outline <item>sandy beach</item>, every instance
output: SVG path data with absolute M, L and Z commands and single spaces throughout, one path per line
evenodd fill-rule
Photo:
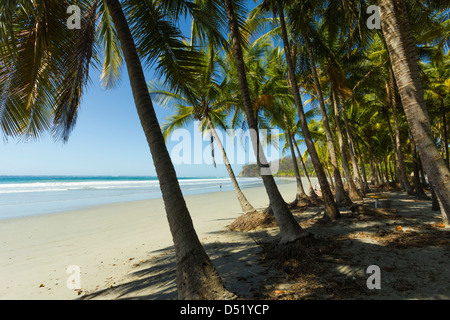
M 248 232 L 232 231 L 226 228 L 242 213 L 233 191 L 226 191 L 185 197 L 199 238 L 225 282 L 226 288 L 244 298 L 288 300 L 317 299 L 450 299 L 449 244 L 449 230 L 440 226 L 440 213 L 431 211 L 431 202 L 416 199 L 401 192 L 387 192 L 396 213 L 370 215 L 341 210 L 342 218 L 335 223 L 325 224 L 321 221 L 323 210 L 320 206 L 293 210 L 294 215 L 302 227 L 319 237 L 327 237 L 338 249 L 322 254 L 313 272 L 289 271 L 291 266 L 283 267 L 281 271 L 262 259 L 261 241 L 277 239 L 278 227 Z M 162 199 L 141 201 L 97 206 L 82 210 L 0 221 L 0 299 L 37 299 L 41 300 L 102 299 L 131 299 L 176 300 L 174 251 Z M 383 273 L 381 290 L 368 290 L 366 286 L 367 270 L 369 265 L 378 265 Z M 263 187 L 245 189 L 246 198 L 257 208 L 265 208 L 269 202 Z M 72 265 L 80 267 L 81 290 L 68 289 L 67 280 L 71 275 L 65 271 Z M 289 183 L 278 186 L 287 203 L 295 198 L 296 183 Z M 366 205 L 373 206 L 372 200 L 365 199 Z
M 166 217 L 162 199 L 148 200 L 96 206 L 81 210 L 0 221 L 0 299 L 78 299 L 80 291 L 83 295 L 119 285 L 130 281 L 128 276 L 148 267 L 148 263 L 165 257 L 173 244 Z M 239 205 L 232 190 L 185 197 L 198 235 L 203 244 L 214 244 L 230 223 L 241 214 Z M 122 298 L 143 296 L 154 299 L 175 299 L 176 295 L 173 290 L 174 278 L 169 278 L 167 284 L 155 278 L 156 287 L 167 286 L 167 290 L 155 290 L 154 285 L 130 295 L 119 293 L 110 293 L 106 298 Z M 245 194 L 255 207 L 264 208 L 269 203 L 264 188 L 251 188 L 245 190 Z M 66 272 L 68 266 L 79 266 L 81 273 L 81 291 L 69 289 L 66 283 L 71 274 Z M 286 201 L 292 201 L 295 196 L 295 183 L 279 186 Z M 249 239 L 243 240 L 235 237 L 234 241 L 243 247 Z

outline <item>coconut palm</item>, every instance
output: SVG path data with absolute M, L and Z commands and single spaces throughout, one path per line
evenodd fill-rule
M 319 183 L 321 187 L 323 197 L 325 205 L 325 216 L 329 219 L 333 221 L 339 218 L 340 214 L 335 201 L 334 200 L 327 178 L 310 135 L 306 118 L 296 76 L 294 63 L 291 48 L 290 40 L 288 35 L 288 31 L 284 14 L 285 6 L 281 0 L 273 1 L 269 0 L 263 2 L 260 6 L 267 7 L 271 7 L 274 13 L 278 14 L 281 30 L 281 36 L 286 54 L 286 62 L 288 69 L 288 80 L 294 100 L 294 105 L 296 107 L 303 136 L 312 160 Z
M 213 137 L 212 144 L 214 139 L 218 145 L 223 157 L 224 163 L 234 188 L 239 203 L 244 213 L 255 212 L 255 208 L 249 202 L 240 188 L 224 147 L 216 131 L 217 126 L 227 131 L 226 118 L 228 115 L 224 110 L 224 95 L 222 94 L 225 89 L 218 84 L 215 79 L 218 75 L 214 68 L 215 61 L 205 53 L 204 56 L 204 65 L 200 70 L 201 76 L 196 79 L 189 79 L 188 88 L 184 89 L 189 91 L 191 95 L 186 95 L 174 93 L 167 89 L 158 81 L 153 81 L 149 83 L 149 92 L 154 101 L 168 107 L 176 106 L 176 112 L 168 118 L 163 126 L 163 133 L 166 138 L 176 129 L 182 127 L 188 123 L 194 121 L 201 121 L 200 129 L 204 132 L 210 131 Z M 209 55 L 213 54 L 213 50 L 209 50 Z
M 335 146 L 333 139 L 332 132 L 329 124 L 327 112 L 321 84 L 320 83 L 316 65 L 315 59 L 310 40 L 307 34 L 304 38 L 305 47 L 306 47 L 309 59 L 310 67 L 314 82 L 315 94 L 318 99 L 327 141 L 328 152 L 329 152 L 334 181 L 335 181 L 335 195 L 337 204 L 350 204 L 351 200 L 345 192 L 344 187 L 339 169 Z
M 328 31 L 326 36 L 322 36 L 320 40 L 320 44 L 327 54 L 322 55 L 322 72 L 328 77 L 328 85 L 329 95 L 331 99 L 334 121 L 342 163 L 343 170 L 347 181 L 349 196 L 352 201 L 358 201 L 362 199 L 362 195 L 361 190 L 365 190 L 362 184 L 362 179 L 360 176 L 354 149 L 354 145 L 352 133 L 350 129 L 346 107 L 346 98 L 353 96 L 348 84 L 348 79 L 344 75 L 348 64 L 356 63 L 352 60 L 358 59 L 357 54 L 347 52 L 347 42 L 339 38 L 333 38 L 334 33 Z M 353 168 L 353 175 L 349 166 L 350 160 Z M 355 183 L 354 176 L 358 183 L 359 190 Z M 344 138 L 347 137 L 347 144 Z
M 258 127 L 255 116 L 252 101 L 249 90 L 247 79 L 246 66 L 244 63 L 243 50 L 242 51 L 243 40 L 240 31 L 239 20 L 235 8 L 240 3 L 230 0 L 225 0 L 224 2 L 229 23 L 229 27 L 232 44 L 232 50 L 238 76 L 241 98 L 245 111 L 247 122 L 249 127 L 253 132 L 252 137 L 252 141 L 258 162 L 259 167 L 262 169 L 269 169 L 263 165 L 267 163 L 264 153 L 257 150 L 262 150 L 259 144 L 258 133 Z M 280 229 L 280 233 L 283 242 L 291 242 L 302 238 L 308 234 L 295 220 L 286 203 L 280 193 L 273 177 L 267 170 L 261 176 L 275 217 Z
M 371 85 L 379 89 L 378 94 L 382 95 L 382 101 L 387 101 L 383 108 L 388 126 L 389 129 L 392 130 L 391 135 L 392 145 L 394 146 L 395 154 L 395 165 L 398 179 L 403 190 L 404 190 L 409 194 L 413 193 L 407 177 L 404 155 L 402 151 L 401 134 L 399 124 L 399 110 L 398 91 L 392 71 L 392 67 L 390 63 L 385 42 L 382 39 L 382 34 L 377 33 L 371 46 L 368 51 L 368 57 L 375 63 L 376 73 L 371 75 L 372 78 Z M 391 117 L 389 115 L 390 111 L 392 111 L 392 119 L 394 120 L 393 131 L 390 122 Z M 376 79 L 379 81 L 372 81 Z M 381 86 L 384 84 L 383 89 Z
M 449 111 L 448 100 L 445 99 L 450 96 L 450 51 L 446 55 L 441 48 L 437 48 L 431 58 L 433 58 L 427 63 L 421 63 L 421 67 L 424 72 L 426 82 L 424 90 L 426 102 L 430 107 L 436 109 L 440 117 L 439 122 L 441 125 L 439 129 L 439 138 L 445 159 L 447 167 L 449 167 L 448 124 L 447 114 Z
M 177 261 L 177 281 L 178 299 L 200 299 L 229 298 L 234 296 L 226 290 L 220 277 L 201 244 L 196 233 L 179 185 L 147 88 L 141 60 L 148 63 L 160 58 L 157 69 L 161 75 L 165 75 L 168 83 L 172 84 L 172 91 L 180 90 L 178 79 L 186 79 L 196 76 L 195 68 L 202 64 L 198 54 L 186 47 L 182 41 L 180 32 L 169 20 L 166 12 L 152 1 L 121 1 L 115 0 L 93 1 L 78 1 L 82 14 L 81 29 L 68 30 L 65 18 L 69 1 L 17 1 L 2 1 L 0 8 L 2 23 L 0 38 L 0 71 L 1 121 L 4 134 L 13 136 L 38 137 L 41 132 L 51 130 L 56 138 L 67 140 L 74 126 L 83 91 L 89 79 L 89 67 L 98 58 L 97 50 L 104 47 L 106 60 L 103 65 L 103 78 L 108 86 L 117 80 L 121 54 L 125 61 L 138 115 L 148 143 L 159 181 L 171 232 L 173 236 Z M 187 6 L 186 2 L 179 1 L 180 6 Z
M 398 86 L 403 108 L 411 130 L 411 133 L 417 146 L 423 166 L 428 176 L 428 179 L 440 202 L 444 223 L 449 224 L 450 206 L 450 172 L 438 150 L 432 138 L 430 122 L 424 96 L 417 59 L 417 55 L 414 40 L 412 36 L 406 8 L 404 1 L 400 0 L 380 0 L 379 5 L 382 23 L 382 29 L 389 53 L 396 82 Z
M 265 108 L 271 111 L 266 117 L 269 119 L 271 126 L 281 128 L 284 132 L 284 137 L 285 145 L 283 149 L 289 148 L 292 158 L 297 185 L 297 192 L 295 200 L 291 205 L 294 205 L 301 201 L 308 203 L 312 199 L 317 197 L 312 188 L 309 180 L 309 189 L 307 195 L 304 189 L 299 170 L 295 149 L 299 149 L 295 141 L 294 136 L 298 131 L 295 114 L 293 106 L 293 100 L 286 80 L 287 70 L 285 60 L 284 50 L 277 48 L 266 50 L 265 59 L 267 63 L 265 66 L 267 82 L 265 86 L 261 88 L 261 93 L 270 94 L 273 99 L 271 104 Z M 301 159 L 302 166 L 304 167 L 303 159 Z M 311 111 L 307 118 L 312 116 Z M 301 157 L 300 152 L 297 152 L 299 157 Z

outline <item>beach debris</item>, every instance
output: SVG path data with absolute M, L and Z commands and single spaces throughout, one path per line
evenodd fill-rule
M 39 288 L 41 288 L 45 287 L 45 286 L 42 282 L 39 286 Z
M 376 233 L 377 236 L 382 237 L 386 236 L 388 234 L 386 230 L 382 229 L 379 229 Z
M 394 227 L 396 231 L 400 231 L 398 232 L 403 231 L 403 227 L 400 225 L 398 225 Z
M 233 231 L 247 231 L 254 230 L 260 228 L 267 228 L 276 227 L 277 225 L 274 215 L 267 214 L 262 212 L 250 212 L 244 214 L 240 216 L 232 223 L 227 228 Z

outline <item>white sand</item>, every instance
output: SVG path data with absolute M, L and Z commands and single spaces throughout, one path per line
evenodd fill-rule
M 0 221 L 0 299 L 176 299 L 175 269 L 173 243 L 161 199 L 98 206 L 76 211 Z M 414 230 L 419 237 L 434 229 L 420 228 L 441 221 L 440 213 L 431 211 L 431 202 L 418 200 L 401 192 L 388 193 L 393 200 L 393 207 L 398 209 L 399 217 L 378 219 L 353 215 L 347 210 L 342 219 L 337 222 L 325 225 L 317 222 L 323 214 L 323 208 L 311 208 L 296 215 L 302 226 L 314 234 L 329 237 L 344 237 L 342 247 L 337 254 L 339 259 L 332 263 L 327 276 L 354 281 L 364 287 L 367 276 L 366 270 L 369 265 L 378 264 L 382 271 L 382 289 L 373 291 L 368 295 L 352 297 L 363 299 L 450 299 L 450 275 L 448 263 L 450 257 L 448 228 L 435 230 L 434 234 L 441 234 L 443 243 L 418 247 L 414 245 L 404 248 L 387 245 L 372 237 L 382 230 L 389 235 L 395 234 L 395 226 L 402 225 L 405 235 Z M 185 196 L 198 235 L 207 252 L 224 280 L 227 289 L 244 298 L 261 291 L 262 286 L 268 290 L 281 289 L 288 292 L 295 283 L 283 282 L 284 274 L 259 262 L 261 249 L 252 238 L 271 237 L 278 234 L 278 227 L 258 232 L 230 232 L 226 227 L 242 213 L 233 191 L 190 196 Z M 267 208 L 268 200 L 264 187 L 243 190 L 249 200 L 256 208 Z M 69 265 L 78 265 L 81 271 L 81 292 L 67 288 L 66 282 L 70 275 L 65 272 Z M 279 188 L 287 202 L 294 200 L 296 191 L 295 183 L 279 184 Z M 334 299 L 328 293 L 308 287 L 309 298 Z M 322 277 L 326 284 L 328 278 Z
M 137 280 L 139 270 L 148 266 L 148 262 L 164 256 L 173 244 L 166 217 L 162 199 L 150 200 L 97 206 L 82 210 L 0 221 L 0 299 L 76 299 L 85 294 L 130 282 L 128 275 L 132 274 Z M 197 232 L 202 242 L 213 244 L 231 222 L 242 213 L 234 193 L 230 191 L 190 196 L 185 196 Z M 144 285 L 146 297 L 157 299 L 174 299 L 174 276 L 166 274 L 166 282 L 156 279 L 153 283 Z M 243 190 L 250 201 L 257 208 L 267 207 L 268 202 L 264 187 Z M 80 266 L 82 295 L 72 289 L 68 289 L 66 282 L 70 276 L 65 269 L 72 265 Z M 280 189 L 286 201 L 294 200 L 296 188 L 295 183 L 281 184 Z M 155 295 L 151 285 L 156 286 L 168 285 L 168 289 Z M 122 292 L 104 298 L 133 297 L 133 295 Z M 244 244 L 245 240 L 238 237 L 233 240 Z

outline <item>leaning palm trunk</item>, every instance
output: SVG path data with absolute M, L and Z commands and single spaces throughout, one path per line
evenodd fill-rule
M 237 198 L 244 213 L 257 212 L 247 199 L 240 188 L 233 170 L 230 164 L 228 157 L 221 141 L 217 133 L 209 115 L 206 115 L 206 119 L 208 126 L 212 133 L 222 153 L 224 162 L 228 173 L 233 185 Z
M 327 141 L 327 145 L 330 157 L 332 168 L 333 176 L 335 184 L 335 196 L 337 205 L 344 204 L 352 204 L 350 199 L 345 192 L 345 191 L 340 172 L 334 144 L 333 141 L 331 130 L 329 123 L 325 104 L 323 94 L 318 75 L 313 54 L 308 36 L 304 36 L 306 46 L 310 62 L 314 83 L 319 101 L 319 104 L 323 123 Z
M 360 192 L 364 194 L 364 188 L 361 175 L 359 169 L 358 164 L 355 153 L 355 149 L 354 145 L 353 138 L 350 127 L 346 110 L 344 102 L 343 104 L 342 102 L 343 118 L 346 131 L 349 150 L 349 154 L 352 165 L 353 170 L 353 174 L 356 180 L 356 183 Z
M 423 199 L 424 199 L 428 198 L 423 190 L 423 188 L 420 181 L 419 174 L 418 158 L 417 153 L 415 142 L 410 133 L 410 145 L 412 157 L 413 167 L 414 176 L 413 179 L 413 183 L 415 190 L 415 194 L 416 198 Z
M 381 164 L 378 162 L 376 162 L 376 167 L 378 175 L 379 180 L 381 184 L 383 184 L 387 182 L 384 177 Z
M 175 171 L 168 152 L 165 143 L 149 94 L 142 67 L 131 32 L 119 1 L 115 0 L 105 0 L 118 34 L 126 63 L 133 94 L 138 115 L 150 148 L 158 178 L 160 182 L 160 186 L 169 224 L 173 239 L 176 255 L 177 290 L 179 299 L 222 299 L 233 298 L 232 294 L 225 289 L 222 280 L 201 244 L 196 233 L 188 210 L 181 191 Z
M 293 165 L 297 186 L 297 192 L 296 197 L 294 203 L 296 204 L 300 201 L 302 200 L 309 201 L 309 199 L 304 190 L 297 161 L 295 152 L 292 139 L 291 138 L 291 133 L 289 129 L 288 128 L 285 137 L 288 141 L 288 143 L 290 148 Z
M 370 161 L 369 161 L 371 173 L 371 184 L 375 186 L 379 185 L 380 184 L 376 170 L 373 159 L 373 157 L 370 153 Z
M 256 154 L 257 162 L 261 170 L 265 171 L 261 176 L 270 202 L 270 206 L 280 229 L 280 233 L 282 242 L 293 242 L 310 234 L 302 229 L 295 219 L 281 195 L 272 174 L 265 172 L 271 169 L 266 167 L 267 162 L 259 144 L 257 123 L 255 117 L 247 81 L 246 71 L 240 39 L 239 28 L 236 16 L 234 10 L 234 5 L 232 0 L 225 0 L 226 9 L 229 25 L 232 43 L 232 48 L 237 70 L 240 90 L 249 128 L 252 132 L 251 138 L 254 150 Z
M 430 124 L 418 67 L 416 49 L 411 33 L 405 5 L 402 0 L 379 0 L 380 9 L 383 33 L 387 44 L 394 74 L 399 90 L 404 110 L 412 135 L 417 146 L 422 163 L 427 174 L 431 186 L 436 194 L 441 206 L 444 223 L 448 225 L 450 218 L 450 172 L 433 141 Z
M 349 192 L 349 196 L 352 201 L 357 201 L 362 200 L 362 196 L 358 192 L 355 184 L 352 177 L 349 166 L 342 132 L 340 114 L 338 106 L 337 95 L 332 87 L 332 93 L 334 109 L 335 120 L 338 139 L 339 144 L 341 151 L 342 166 L 347 180 L 347 184 Z
M 356 139 L 356 151 L 358 152 L 359 158 L 361 163 L 360 163 L 363 180 L 365 190 L 365 194 L 366 193 L 370 192 L 370 188 L 368 184 L 366 172 L 366 169 L 363 155 L 361 154 L 361 150 L 360 150 L 358 141 Z
M 393 145 L 394 153 L 394 164 L 397 175 L 398 177 L 399 173 L 398 157 L 397 153 L 396 144 L 389 116 L 387 108 L 383 108 L 382 112 L 385 118 L 387 126 L 388 126 L 389 135 L 391 142 L 392 147 Z M 399 180 L 400 184 L 405 191 L 406 189 L 402 179 Z M 394 181 L 396 181 L 395 178 Z
M 283 9 L 283 1 L 278 0 L 277 3 L 282 35 L 285 51 L 285 56 L 288 68 L 288 77 L 289 83 L 299 117 L 302 133 L 310 155 L 321 189 L 325 206 L 325 216 L 332 221 L 336 220 L 341 217 L 335 201 L 334 200 L 331 189 L 324 170 L 322 166 L 316 149 L 313 141 L 311 137 L 303 108 L 303 104 L 300 95 L 300 93 L 295 74 L 295 70 L 292 57 L 288 38 Z
M 325 171 L 328 176 L 329 181 L 331 188 L 335 190 L 336 189 L 334 185 L 332 176 L 329 170 L 328 165 L 325 161 L 323 164 L 323 166 L 325 169 Z
M 301 162 L 303 169 L 305 173 L 305 176 L 307 180 L 308 186 L 308 195 L 312 200 L 316 200 L 318 197 L 314 190 L 304 161 L 301 153 L 293 135 L 291 134 L 291 138 L 293 145 L 295 148 L 297 152 Z
M 447 125 L 446 112 L 447 108 L 446 108 L 444 103 L 444 99 L 440 99 L 441 104 L 440 111 L 441 111 L 442 119 L 443 133 L 442 131 L 443 137 L 443 144 L 445 155 L 445 162 L 448 168 L 450 168 L 449 148 L 448 143 L 448 132 Z
M 404 158 L 402 151 L 402 148 L 400 136 L 400 132 L 398 118 L 397 100 L 396 96 L 395 87 L 395 79 L 393 73 L 392 68 L 389 68 L 389 73 L 390 77 L 389 84 L 389 89 L 390 101 L 393 113 L 394 124 L 395 134 L 395 154 L 397 155 L 398 165 L 398 171 L 399 177 L 405 189 L 408 194 L 412 194 L 412 190 L 407 177 L 406 168 Z

